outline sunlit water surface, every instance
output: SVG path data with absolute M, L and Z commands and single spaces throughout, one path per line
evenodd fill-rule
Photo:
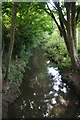
M 52 66 L 50 61 L 48 60 L 47 59 L 45 54 L 44 51 L 38 48 L 38 50 L 34 50 L 34 55 L 30 58 L 29 65 L 31 69 L 30 70 L 26 69 L 26 70 L 22 84 L 20 89 L 21 93 L 21 94 L 18 98 L 13 104 L 9 106 L 9 118 L 42 118 L 46 117 L 49 118 L 74 118 L 76 117 L 77 107 L 77 98 L 75 94 L 75 91 L 70 89 L 69 86 L 66 85 L 66 83 L 63 83 L 62 80 L 61 76 L 57 67 L 55 68 Z

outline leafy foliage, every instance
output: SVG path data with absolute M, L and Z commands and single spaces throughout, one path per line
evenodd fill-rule
M 25 67 L 28 62 L 28 60 L 31 55 L 31 53 L 32 49 L 41 43 L 45 42 L 45 40 L 47 33 L 45 32 L 52 32 L 52 22 L 50 17 L 46 14 L 44 10 L 38 9 L 39 7 L 38 3 L 34 3 L 29 2 L 31 3 L 20 3 L 18 4 L 18 8 L 16 20 L 15 35 L 15 40 L 13 52 L 11 65 L 10 66 L 10 74 L 9 78 L 10 84 L 14 85 L 19 86 L 20 81 L 22 80 L 24 71 L 25 71 Z M 3 3 L 2 7 L 3 11 L 3 16 L 2 14 L 3 20 L 3 44 L 4 42 L 3 47 L 4 48 L 3 55 L 3 79 L 5 74 L 5 69 L 7 52 L 9 47 L 10 41 L 10 31 L 11 23 L 12 13 L 12 9 L 13 3 Z M 36 8 L 37 6 L 37 10 Z
M 47 8 L 46 3 L 30 2 L 22 3 L 22 2 L 18 4 L 18 8 L 16 20 L 15 35 L 15 40 L 13 52 L 11 65 L 10 66 L 10 77 L 9 75 L 10 84 L 17 86 L 19 86 L 20 83 L 23 77 L 23 73 L 25 72 L 25 67 L 28 62 L 29 58 L 32 54 L 32 52 L 33 48 L 39 45 L 43 46 L 49 59 L 58 66 L 61 67 L 65 67 L 69 66 L 71 62 L 63 38 L 61 38 L 58 29 L 57 31 L 57 27 L 54 22 L 52 18 L 45 12 L 45 8 Z M 3 13 L 2 16 L 3 20 L 2 24 L 3 30 L 3 46 L 4 50 L 3 55 L 3 77 L 4 79 L 5 71 L 5 67 L 7 52 L 9 47 L 10 41 L 10 32 L 12 13 L 12 9 L 13 3 L 11 2 L 4 2 L 2 6 Z M 59 22 L 58 12 L 53 8 L 54 16 L 55 14 L 57 22 Z M 66 15 L 65 10 L 63 5 L 61 3 L 61 6 L 64 12 L 63 11 L 64 16 Z M 78 45 L 78 51 L 80 51 L 80 45 Z M 78 22 L 78 26 L 80 26 L 80 19 Z M 79 56 L 80 58 L 80 53 Z M 78 5 L 77 7 L 79 7 Z M 48 11 L 49 13 L 49 10 Z M 27 66 L 28 68 L 28 65 Z
M 15 37 L 15 41 L 13 53 L 14 56 L 18 55 L 20 58 L 20 54 L 21 50 L 25 44 L 25 51 L 27 51 L 27 48 L 31 46 L 34 46 L 38 44 L 44 39 L 44 35 L 46 31 L 51 32 L 52 30 L 52 25 L 51 18 L 43 11 L 45 10 L 37 9 L 36 11 L 36 5 L 38 9 L 38 6 L 39 8 L 38 3 L 19 3 L 17 15 L 16 24 Z M 9 44 L 9 39 L 10 35 L 9 36 L 10 27 L 11 23 L 10 22 L 12 16 L 12 12 L 11 7 L 12 4 L 8 3 L 10 4 L 7 3 L 7 7 L 5 3 L 3 3 L 3 37 L 5 44 L 5 50 L 10 45 L 5 43 L 8 42 Z M 5 32 L 6 30 L 6 34 Z M 5 51 L 6 53 L 6 50 Z
M 67 51 L 66 46 L 64 42 L 63 38 L 60 37 L 58 32 L 56 29 L 55 32 L 52 33 L 51 36 L 48 37 L 50 37 L 48 42 L 46 42 L 48 43 L 44 45 L 46 46 L 44 47 L 48 57 L 49 57 L 49 59 L 59 67 L 68 67 L 70 64 L 70 59 Z
M 13 59 L 10 65 L 10 71 L 9 80 L 9 84 L 15 86 L 15 87 L 19 87 L 21 82 L 22 82 L 23 77 L 25 70 L 25 66 L 28 70 L 29 68 L 28 64 L 27 66 L 29 58 L 31 55 L 32 55 L 30 51 L 26 53 L 23 53 L 25 51 L 22 51 L 22 56 L 21 58 L 18 58 L 17 55 L 15 60 Z M 5 71 L 6 73 L 5 68 L 5 57 L 4 57 L 3 61 L 4 65 L 3 63 L 3 69 L 2 67 L 3 71 L 2 69 L 3 73 L 3 78 L 5 75 Z M 24 58 L 24 56 L 25 56 L 25 57 Z

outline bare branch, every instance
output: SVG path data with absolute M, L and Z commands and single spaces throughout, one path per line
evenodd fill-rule
M 48 12 L 48 14 L 52 17 L 56 24 L 60 32 L 61 35 L 62 33 L 62 29 L 58 23 L 54 15 L 48 5 L 47 3 L 48 10 L 50 11 L 50 13 Z
M 58 10 L 59 16 L 66 27 L 67 27 L 67 23 L 66 19 L 65 19 L 63 14 L 62 11 L 61 7 L 60 7 L 59 3 L 55 2 L 55 6 L 56 6 Z

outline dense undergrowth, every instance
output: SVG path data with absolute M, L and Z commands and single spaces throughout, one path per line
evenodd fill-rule
M 59 67 L 66 67 L 70 66 L 71 60 L 70 62 L 70 58 L 67 51 L 66 46 L 64 42 L 63 38 L 60 37 L 58 31 L 55 31 L 50 37 L 47 43 L 46 43 L 44 47 L 47 57 L 48 55 L 49 60 L 53 62 L 54 64 L 55 65 Z
M 66 46 L 64 42 L 64 39 L 60 37 L 59 33 L 56 29 L 51 35 L 51 36 L 48 37 L 48 41 L 46 43 L 44 47 L 46 54 L 49 59 L 54 65 L 55 66 L 59 67 L 60 68 L 69 68 L 71 66 L 71 62 L 68 52 L 66 48 Z M 80 57 L 80 42 L 79 37 L 78 35 L 78 39 L 79 41 L 78 45 L 79 59 Z
M 14 59 L 12 59 L 10 66 L 9 82 L 8 84 L 12 86 L 14 86 L 18 88 L 20 85 L 22 81 L 25 70 L 25 67 L 29 69 L 28 63 L 29 59 L 29 58 L 32 54 L 32 52 L 31 51 L 25 52 L 23 49 L 21 52 L 21 57 L 16 56 L 16 58 Z M 6 63 L 5 59 L 6 60 L 4 55 L 3 62 L 4 63 L 2 69 L 3 73 L 2 76 L 3 74 L 3 78 L 4 80 L 5 72 L 6 72 L 5 69 L 6 64 L 5 63 Z

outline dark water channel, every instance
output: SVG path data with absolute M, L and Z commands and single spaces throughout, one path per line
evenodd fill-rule
M 77 101 L 78 103 L 77 97 L 74 90 L 70 88 L 67 84 L 62 82 L 61 76 L 57 67 L 54 68 L 51 64 L 51 63 L 47 58 L 43 50 L 39 48 L 38 48 L 36 49 L 35 49 L 33 53 L 35 53 L 31 57 L 29 61 L 29 65 L 31 69 L 26 69 L 26 70 L 22 84 L 20 88 L 21 94 L 15 102 L 9 106 L 9 118 L 45 118 L 74 118 L 76 117 L 77 107 Z

